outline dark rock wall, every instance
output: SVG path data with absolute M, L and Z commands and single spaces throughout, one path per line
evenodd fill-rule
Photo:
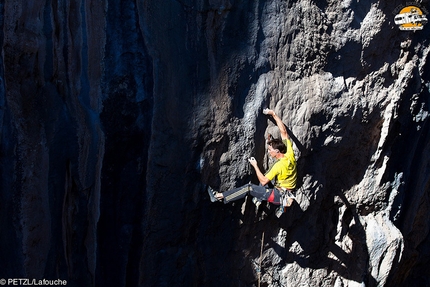
M 105 135 L 100 122 L 101 104 L 101 76 L 103 72 L 103 48 L 106 36 L 101 34 L 105 22 L 103 7 L 94 8 L 89 16 L 89 3 L 74 1 L 65 3 L 38 1 L 26 2 L 4 1 L 2 7 L 2 126 L 2 194 L 5 198 L 2 205 L 3 219 L 7 224 L 1 226 L 7 236 L 3 236 L 1 277 L 52 278 L 69 278 L 72 283 L 94 285 L 97 254 L 97 226 L 99 219 L 103 160 L 105 153 Z M 101 15 L 96 24 L 92 23 L 93 18 Z
M 6 0 L 0 3 L 1 42 L 0 89 L 0 230 L 0 278 L 35 278 L 66 279 L 71 286 L 256 286 L 259 278 L 265 286 L 373 286 L 429 285 L 429 153 L 429 26 L 418 32 L 401 32 L 392 21 L 401 1 L 235 1 L 231 0 L 133 1 L 71 1 L 39 0 L 22 3 Z M 257 212 L 249 198 L 229 205 L 211 204 L 205 191 L 205 183 L 224 190 L 256 179 L 246 159 L 254 155 L 264 170 L 271 164 L 265 153 L 264 138 L 267 133 L 277 134 L 277 128 L 261 112 L 264 107 L 273 107 L 290 130 L 299 162 L 300 183 L 295 204 L 279 219 L 275 218 L 273 206 L 265 205 Z

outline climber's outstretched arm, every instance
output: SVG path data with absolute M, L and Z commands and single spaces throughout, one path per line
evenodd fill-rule
M 284 124 L 279 116 L 277 116 L 273 110 L 269 109 L 264 109 L 263 112 L 265 114 L 271 115 L 275 121 L 280 131 L 282 140 L 283 139 L 289 139 L 288 133 L 286 128 Z

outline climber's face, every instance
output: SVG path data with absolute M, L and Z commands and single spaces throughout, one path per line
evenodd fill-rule
M 269 144 L 268 148 L 268 152 L 271 157 L 276 157 L 277 153 L 279 153 L 279 150 L 277 149 L 273 149 Z

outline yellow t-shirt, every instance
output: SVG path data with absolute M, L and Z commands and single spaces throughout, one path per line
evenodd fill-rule
M 281 187 L 288 189 L 293 189 L 296 187 L 297 175 L 296 159 L 295 158 L 291 140 L 289 139 L 284 139 L 283 141 L 287 148 L 287 150 L 284 156 L 276 162 L 265 176 L 270 180 L 275 179 L 275 185 Z

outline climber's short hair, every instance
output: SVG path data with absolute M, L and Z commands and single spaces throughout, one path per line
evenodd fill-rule
M 275 149 L 279 150 L 279 152 L 285 154 L 287 149 L 285 145 L 281 139 L 273 139 L 269 141 L 268 140 L 268 145 Z

